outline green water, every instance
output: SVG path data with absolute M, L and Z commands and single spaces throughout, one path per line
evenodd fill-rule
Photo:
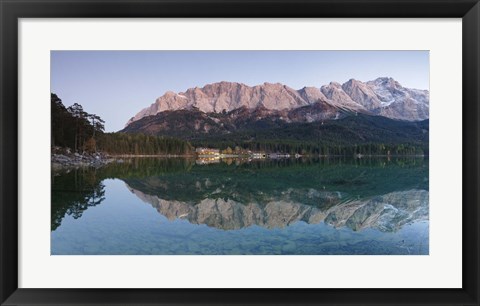
M 263 160 L 201 160 L 174 158 L 139 158 L 121 160 L 99 169 L 80 169 L 52 173 L 51 254 L 84 254 L 97 255 L 150 254 L 154 255 L 173 254 L 326 254 L 342 255 L 369 254 L 397 254 L 412 255 L 429 253 L 429 227 L 428 158 L 366 158 L 358 159 L 336 158 Z

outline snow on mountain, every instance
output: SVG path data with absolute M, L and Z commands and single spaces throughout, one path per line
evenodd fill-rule
M 229 82 L 220 82 L 206 85 L 201 88 L 197 87 L 189 89 L 182 93 L 167 92 L 148 107 L 143 109 L 128 121 L 127 125 L 144 117 L 154 115 L 163 111 L 188 109 L 195 109 L 205 113 L 215 113 L 228 112 L 240 108 L 255 109 L 260 107 L 271 111 L 288 110 L 310 105 L 320 102 L 342 110 L 371 113 L 395 119 L 415 121 L 429 118 L 429 91 L 405 88 L 392 78 L 383 77 L 367 82 L 363 82 L 352 79 L 343 84 L 332 82 L 319 88 L 313 87 L 306 87 L 296 90 L 280 83 L 266 83 L 252 87 L 241 83 Z
M 378 79 L 366 83 L 366 85 L 372 89 L 381 103 L 379 107 L 373 110 L 374 112 L 380 115 L 391 118 L 412 121 L 423 120 L 429 118 L 429 91 L 425 90 L 411 89 L 401 86 L 398 82 L 391 78 L 376 78 Z

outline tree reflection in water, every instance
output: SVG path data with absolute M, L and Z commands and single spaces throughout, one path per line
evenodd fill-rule
M 121 179 L 127 184 L 127 188 L 144 201 L 149 203 L 170 220 L 182 218 L 194 224 L 202 224 L 226 230 L 238 229 L 254 225 L 270 228 L 282 228 L 300 220 L 309 223 L 323 222 L 335 227 L 347 227 L 356 230 L 372 227 L 384 231 L 395 231 L 405 224 L 419 220 L 428 220 L 428 160 L 413 158 L 385 158 L 355 159 L 339 158 L 260 160 L 233 159 L 217 160 L 211 163 L 192 159 L 170 158 L 139 158 L 123 160 L 100 169 L 81 169 L 52 174 L 52 231 L 58 228 L 66 214 L 78 219 L 88 207 L 99 205 L 105 198 L 103 180 L 109 178 Z
M 80 218 L 85 210 L 91 207 L 101 204 L 105 197 L 105 192 L 104 185 L 98 177 L 95 169 L 74 169 L 58 173 L 52 173 L 52 187 L 51 220 L 51 230 L 53 231 L 59 227 L 65 215 L 70 215 L 75 219 Z

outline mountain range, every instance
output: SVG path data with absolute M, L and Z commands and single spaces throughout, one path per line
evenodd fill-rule
M 195 110 L 208 114 L 223 114 L 240 109 L 262 109 L 263 113 L 269 112 L 278 115 L 286 121 L 315 121 L 327 119 L 338 119 L 344 111 L 351 112 L 378 115 L 393 119 L 416 121 L 428 119 L 429 115 L 429 90 L 408 89 L 404 87 L 392 78 L 381 77 L 367 83 L 352 79 L 343 84 L 332 82 L 319 88 L 315 87 L 307 87 L 297 90 L 279 83 L 267 83 L 251 87 L 241 83 L 229 82 L 220 82 L 206 85 L 202 88 L 196 87 L 180 93 L 168 92 L 156 99 L 155 103 L 143 109 L 127 122 L 126 128 L 132 123 L 148 116 L 154 116 L 162 112 L 184 110 Z M 290 111 L 300 108 L 307 113 L 299 118 L 292 118 Z
M 172 137 L 190 141 L 194 146 L 206 146 L 221 147 L 251 143 L 282 142 L 335 146 L 348 146 L 354 144 L 410 144 L 421 146 L 424 150 L 428 147 L 429 129 L 429 91 L 405 88 L 391 78 L 377 78 L 375 81 L 363 82 L 352 79 L 343 84 L 333 82 L 320 88 L 308 87 L 296 90 L 285 85 L 267 83 L 251 87 L 240 83 L 222 82 L 207 85 L 202 88 L 193 88 L 181 93 L 168 92 L 157 99 L 155 103 L 141 111 L 129 120 L 125 128 L 120 132 Z

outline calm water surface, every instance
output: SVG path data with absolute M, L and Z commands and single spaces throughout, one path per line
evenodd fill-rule
M 110 164 L 100 169 L 82 169 L 52 173 L 51 250 L 51 254 L 107 254 L 320 254 L 393 254 L 416 255 L 429 253 L 429 221 L 428 158 L 378 158 L 344 159 L 337 158 L 266 160 L 202 160 L 171 158 L 138 158 Z

